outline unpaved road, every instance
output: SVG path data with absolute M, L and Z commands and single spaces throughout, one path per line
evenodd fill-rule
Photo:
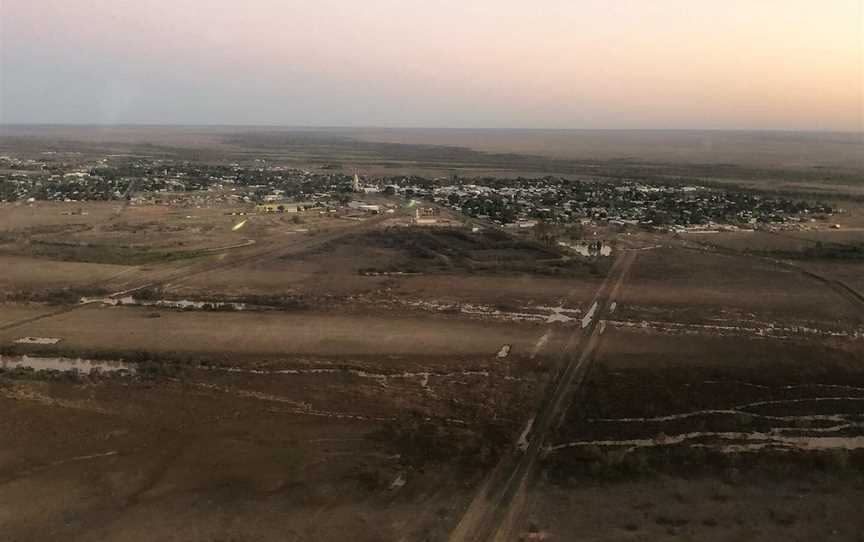
M 604 327 L 598 324 L 602 316 L 608 312 L 637 256 L 638 252 L 628 251 L 620 254 L 589 305 L 599 307 L 592 319 L 574 330 L 566 342 L 562 354 L 566 363 L 559 376 L 549 387 L 547 395 L 534 419 L 527 449 L 523 452 L 517 449 L 505 454 L 481 486 L 448 539 L 452 542 L 514 541 L 514 530 L 523 511 L 527 485 L 536 470 L 536 464 L 542 452 L 545 441 L 567 407 L 568 400 L 583 381 L 594 358 Z M 582 346 L 577 348 L 581 338 Z

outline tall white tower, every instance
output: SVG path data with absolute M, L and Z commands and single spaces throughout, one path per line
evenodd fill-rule
M 352 188 L 353 192 L 358 193 L 361 191 L 360 184 L 360 180 L 358 175 L 355 171 L 355 174 L 352 183 Z

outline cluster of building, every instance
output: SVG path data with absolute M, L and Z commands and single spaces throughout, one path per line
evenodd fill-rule
M 402 182 L 395 188 L 395 192 L 426 199 L 470 216 L 491 221 L 503 226 L 516 227 L 533 227 L 540 221 L 556 224 L 602 224 L 624 226 L 644 226 L 671 230 L 710 224 L 742 225 L 795 222 L 821 215 L 827 216 L 835 211 L 830 204 L 766 196 L 743 191 L 723 190 L 701 186 L 680 184 L 649 184 L 636 180 L 615 181 L 585 180 L 575 181 L 549 177 L 540 179 L 530 179 L 448 182 L 434 186 Z
M 373 214 L 387 211 L 380 204 L 363 201 L 367 194 L 374 193 L 428 201 L 466 215 L 508 227 L 532 227 L 540 222 L 556 224 L 599 224 L 649 227 L 675 230 L 712 224 L 741 225 L 788 223 L 834 212 L 829 204 L 766 196 L 739 190 L 723 190 L 691 184 L 584 178 L 575 180 L 549 176 L 535 179 L 394 177 L 367 179 L 326 168 L 311 170 L 293 168 L 256 159 L 241 163 L 206 164 L 181 160 L 107 157 L 88 163 L 77 157 L 54 156 L 34 161 L 0 157 L 0 201 L 33 200 L 75 201 L 127 199 L 139 204 L 173 203 L 176 193 L 184 193 L 183 201 L 196 200 L 196 204 L 255 204 L 257 212 L 292 213 L 308 210 L 331 210 L 339 207 Z M 417 214 L 416 223 L 437 222 L 437 217 Z

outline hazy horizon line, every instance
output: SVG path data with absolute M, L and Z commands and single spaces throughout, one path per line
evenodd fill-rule
M 0 122 L 0 127 L 75 127 L 98 128 L 259 128 L 305 130 L 419 130 L 442 131 L 464 131 L 513 132 L 517 131 L 534 132 L 734 132 L 757 133 L 799 133 L 864 135 L 864 130 L 829 130 L 814 128 L 714 128 L 698 127 L 676 128 L 558 128 L 532 127 L 513 127 L 411 126 L 361 125 L 302 125 L 280 124 L 235 124 L 231 123 L 195 124 L 167 123 L 67 123 L 61 122 L 53 123 L 37 122 L 33 123 L 17 122 L 8 123 Z

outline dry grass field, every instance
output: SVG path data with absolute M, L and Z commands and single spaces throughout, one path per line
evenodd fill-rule
M 588 539 L 770 539 L 793 530 L 813 534 L 844 521 L 861 490 L 859 453 L 840 444 L 858 442 L 864 381 L 861 302 L 830 280 L 855 280 L 855 263 L 788 259 L 821 238 L 777 233 L 714 234 L 709 242 L 685 236 L 632 235 L 618 248 L 635 262 L 616 286 L 606 280 L 611 262 L 568 260 L 537 246 L 487 235 L 393 227 L 386 218 L 353 221 L 307 217 L 301 225 L 283 216 L 250 216 L 248 227 L 234 233 L 229 208 L 130 207 L 117 217 L 109 204 L 90 204 L 85 215 L 63 214 L 64 205 L 11 210 L 4 225 L 0 343 L 7 369 L 0 382 L 4 438 L 0 450 L 0 524 L 12 540 L 178 540 L 339 539 L 347 529 L 359 540 L 446 540 L 454 531 L 487 473 L 532 437 L 530 421 L 573 352 L 596 345 L 587 373 L 563 412 L 563 421 L 547 438 L 536 481 L 525 494 L 513 535 L 563 540 L 576 529 Z M 42 373 L 13 368 L 26 356 L 132 362 L 135 373 Z M 115 261 L 104 255 L 126 249 L 142 254 L 167 253 L 163 259 Z M 60 241 L 93 249 L 34 252 L 34 241 Z M 803 495 L 820 503 L 816 512 L 789 503 Z M 23 337 L 61 339 L 55 344 L 20 344 Z M 856 523 L 845 521 L 836 536 L 850 540 Z M 592 308 L 598 291 L 612 288 L 605 304 Z M 858 242 L 849 230 L 842 242 Z
M 825 538 L 860 542 L 864 459 L 864 222 L 860 203 L 836 199 L 845 212 L 802 228 L 686 235 L 608 226 L 594 229 L 613 242 L 612 256 L 582 257 L 486 223 L 485 229 L 408 227 L 409 210 L 357 217 L 346 213 L 256 214 L 249 203 L 203 204 L 192 192 L 163 194 L 161 204 L 67 203 L 0 204 L 0 474 L 0 539 L 20 541 L 174 540 L 181 541 L 312 540 L 473 541 L 472 533 L 499 534 L 499 540 L 760 540 Z M 662 162 L 677 152 L 687 168 L 700 167 L 724 153 L 753 169 L 768 167 L 805 143 L 777 150 L 773 138 L 744 160 L 740 141 L 675 142 L 688 149 L 638 154 L 632 133 L 617 152 Z M 285 152 L 302 162 L 346 143 L 284 141 L 205 130 L 173 151 L 183 156 L 200 146 L 232 156 Z M 416 161 L 444 170 L 481 152 L 505 152 L 506 143 L 489 139 L 460 150 L 358 146 L 356 152 L 381 168 L 410 168 Z M 153 130 L 91 135 L 80 151 L 106 150 L 100 136 L 128 149 L 166 136 Z M 825 140 L 827 159 L 837 170 L 850 167 L 847 141 Z M 546 150 L 573 159 L 594 148 L 578 139 Z M 517 168 L 538 161 L 497 155 L 476 167 Z M 790 183 L 813 182 L 812 171 Z M 57 142 L 74 137 L 56 128 Z
M 360 272 L 369 266 L 429 264 L 401 247 L 379 247 L 386 226 L 350 221 L 308 219 L 302 228 L 282 217 L 252 217 L 240 236 L 224 232 L 225 210 L 128 208 L 118 219 L 95 203 L 86 216 L 63 215 L 61 206 L 10 213 L 2 257 L 6 266 L 0 335 L 4 366 L 0 395 L 5 410 L 0 447 L 0 524 L 11 540 L 123 540 L 310 539 L 337 540 L 349 528 L 358 540 L 445 537 L 477 479 L 514 440 L 560 360 L 558 356 L 597 279 L 579 265 L 562 277 L 505 272 L 499 285 L 463 267 L 452 268 L 432 258 L 429 274 L 376 276 Z M 191 247 L 226 246 L 240 238 L 255 239 L 255 244 L 161 261 L 105 263 L 100 252 L 33 253 L 32 239 L 62 240 L 108 250 L 133 246 L 138 251 L 186 252 Z M 24 356 L 124 360 L 137 369 L 134 375 L 38 373 L 13 368 Z M 110 294 L 143 287 L 141 300 L 226 299 L 250 304 L 248 310 L 181 309 L 168 306 L 112 305 Z M 19 344 L 24 337 L 61 339 L 55 344 Z M 174 225 L 193 223 L 186 242 Z M 375 243 L 358 243 L 372 227 Z M 92 216 L 71 234 L 68 225 Z M 516 251 L 516 262 L 536 259 Z M 97 299 L 82 306 L 76 295 Z
M 663 249 L 640 254 L 614 313 L 608 316 L 600 345 L 585 382 L 575 396 L 544 457 L 546 477 L 529 494 L 520 530 L 557 541 L 578 530 L 587 540 L 773 540 L 784 536 L 809 541 L 827 533 L 839 540 L 858 540 L 862 525 L 848 504 L 864 492 L 862 413 L 864 401 L 864 351 L 861 303 L 796 270 L 761 259 L 680 249 Z M 566 514 L 572 508 L 585 513 Z

